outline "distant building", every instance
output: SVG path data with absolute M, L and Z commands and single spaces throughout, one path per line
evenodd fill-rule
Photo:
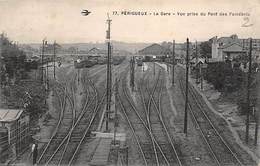
M 249 49 L 249 39 L 239 39 L 237 35 L 232 35 L 229 37 L 221 37 L 219 38 L 216 36 L 209 40 L 213 41 L 212 42 L 212 59 L 209 61 L 224 61 L 228 59 L 232 61 L 232 60 L 237 59 L 243 59 L 243 57 L 245 57 Z M 260 39 L 253 39 L 253 49 L 252 54 L 253 60 L 254 60 L 258 59 L 260 52 Z
M 170 49 L 168 49 L 158 44 L 153 44 L 149 46 L 144 48 L 143 49 L 138 51 L 139 56 L 140 55 L 153 56 L 165 56 L 170 55 L 172 54 Z
M 246 53 L 246 51 L 245 51 L 240 43 L 238 38 L 237 35 L 233 35 L 229 37 L 225 37 L 217 38 L 217 36 L 212 38 L 211 40 L 212 42 L 212 59 L 216 61 L 225 61 L 225 59 L 233 60 L 235 58 L 239 56 L 244 56 Z
M 89 56 L 102 57 L 107 56 L 107 50 L 103 50 L 95 47 L 91 49 L 87 52 L 88 57 Z
M 29 147 L 30 136 L 29 129 L 29 115 L 24 112 L 23 110 L 17 109 L 0 109 L 0 163 L 5 161 L 8 157 L 15 157 L 23 152 Z

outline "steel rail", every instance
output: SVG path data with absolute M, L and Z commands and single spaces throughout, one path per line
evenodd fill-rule
M 145 99 L 143 91 L 141 89 L 143 88 L 139 88 L 140 94 L 141 94 L 142 102 L 145 108 L 145 112 L 146 116 L 148 129 L 149 129 L 152 134 L 153 139 L 152 139 L 154 151 L 155 153 L 157 165 L 160 165 L 159 162 L 157 151 L 157 150 L 154 144 L 155 144 L 155 141 L 153 140 L 157 140 L 154 137 L 151 125 L 150 116 L 150 112 L 152 99 L 150 94 L 148 94 L 149 99 L 148 102 L 147 107 L 145 103 Z M 169 163 L 160 146 L 158 146 L 159 150 L 161 153 L 164 159 L 167 163 L 169 166 Z M 158 81 L 160 76 L 160 72 L 159 72 L 156 82 L 151 93 L 155 93 L 156 87 L 156 85 Z M 148 84 L 147 85 L 148 87 Z
M 231 149 L 227 143 L 223 138 L 215 127 L 213 123 L 205 112 L 203 107 L 201 101 L 200 102 L 198 98 L 197 98 L 193 88 L 195 87 L 191 87 L 190 89 L 189 87 L 189 91 L 190 91 L 192 96 L 196 103 L 199 108 L 199 109 L 203 114 L 205 118 L 206 118 L 210 125 L 214 130 L 217 134 L 223 143 L 229 151 L 239 164 L 239 165 L 243 165 L 241 161 L 240 161 L 236 155 Z
M 76 127 L 77 125 L 80 121 L 85 113 L 84 110 L 88 110 L 88 109 L 95 99 L 97 95 L 96 93 L 95 95 L 92 99 L 90 103 L 91 104 L 87 104 L 87 102 L 86 102 L 84 107 L 81 112 L 81 113 L 77 119 L 75 123 L 71 128 L 67 135 L 64 138 L 58 147 L 54 152 L 45 165 L 48 165 L 49 163 L 59 150 L 67 139 L 70 137 L 73 131 Z
M 156 145 L 159 149 L 162 154 L 162 151 L 158 143 L 155 139 L 153 135 L 150 131 L 146 125 L 145 121 L 143 119 L 139 113 L 138 113 L 137 109 L 133 103 L 132 102 L 130 98 L 127 93 L 126 88 L 125 84 L 124 86 L 123 84 L 123 92 L 128 102 L 134 111 L 137 116 L 141 121 L 144 127 L 148 133 L 151 138 L 151 140 L 155 142 Z
M 37 163 L 41 163 L 40 162 L 47 151 L 47 149 L 48 149 L 50 145 L 57 133 L 60 127 L 60 125 L 62 121 L 62 120 L 64 117 L 64 113 L 66 109 L 66 98 L 68 98 L 67 88 L 65 85 L 65 87 L 63 86 L 58 87 L 64 91 L 63 102 L 63 103 L 64 104 L 60 105 L 60 108 L 63 110 L 61 111 L 62 113 L 59 117 L 59 119 L 55 129 L 54 130 L 54 131 L 50 139 L 45 147 L 38 160 L 37 159 Z M 60 95 L 57 94 L 58 99 L 60 102 L 60 97 L 61 99 Z M 61 85 L 61 83 L 57 82 L 57 83 Z
M 199 124 L 197 119 L 196 118 L 189 102 L 188 103 L 188 107 L 192 116 L 192 118 L 196 125 L 196 128 L 199 129 L 200 132 L 203 139 L 207 145 L 209 150 L 210 150 L 210 152 L 212 156 L 216 162 L 217 165 L 220 166 L 221 166 L 220 162 L 216 156 L 216 155 L 212 147 L 209 142 L 206 138 L 206 137 L 201 128 Z M 180 78 L 179 82 L 180 84 L 180 88 L 184 97 L 184 94 L 185 96 L 184 91 L 183 82 Z
M 162 124 L 166 134 L 169 142 L 170 142 L 172 148 L 177 159 L 178 165 L 182 166 L 182 164 L 180 160 L 179 156 L 173 143 L 172 139 L 170 135 L 163 119 L 161 105 L 160 107 L 161 103 L 162 87 L 162 85 L 159 92 L 158 106 L 157 107 L 153 94 L 152 97 L 152 101 L 156 109 L 156 111 L 160 120 L 161 124 Z M 160 85 L 164 84 L 163 83 L 163 82 L 162 80 Z
M 67 149 L 69 143 L 71 139 L 72 133 L 71 131 L 69 134 L 69 138 L 67 140 L 65 147 L 59 160 L 58 165 L 60 165 L 62 161 L 62 159 L 63 159 Z M 76 118 L 79 118 L 77 117 L 76 116 L 76 109 L 74 105 L 73 110 L 74 116 L 72 124 L 74 127 L 75 123 Z M 73 102 L 75 105 L 76 98 L 75 94 L 75 90 L 73 86 L 71 86 L 73 99 L 75 101 Z M 85 101 L 85 103 L 88 103 L 89 101 L 89 94 L 90 96 L 88 89 L 86 90 L 87 94 L 86 97 L 87 97 Z M 77 78 L 73 79 L 76 80 L 76 79 Z M 74 84 L 75 86 L 75 81 Z
M 148 166 L 148 164 L 145 156 L 144 153 L 143 149 L 142 149 L 140 141 L 138 139 L 133 126 L 130 120 L 129 119 L 127 113 L 126 115 L 126 110 L 123 104 L 122 105 L 122 101 L 121 97 L 118 97 L 119 100 L 118 100 L 120 104 L 121 108 L 121 109 L 123 113 L 124 114 L 129 126 L 130 126 L 132 133 L 136 141 L 140 151 L 143 159 L 146 166 Z

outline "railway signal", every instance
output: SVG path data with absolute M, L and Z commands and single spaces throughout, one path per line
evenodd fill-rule
M 111 88 L 111 82 L 112 78 L 110 77 L 112 77 L 111 72 L 111 46 L 110 41 L 111 21 L 113 21 L 109 18 L 109 14 L 108 16 L 107 23 L 108 23 L 108 27 L 106 39 L 108 40 L 107 45 L 108 45 L 108 49 L 107 56 L 108 56 L 107 61 L 107 96 L 106 113 L 106 131 L 108 131 L 108 126 L 109 114 L 111 105 L 110 105 L 111 100 L 111 96 L 110 92 Z
M 117 108 L 117 104 L 118 90 L 118 80 L 119 82 L 118 78 L 116 78 L 115 83 L 116 84 L 115 87 L 115 100 L 116 98 L 115 103 L 115 112 L 114 127 L 114 145 L 116 145 L 116 134 L 118 125 L 118 121 Z

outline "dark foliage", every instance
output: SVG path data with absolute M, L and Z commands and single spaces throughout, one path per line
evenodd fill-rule
M 243 77 L 243 73 L 237 64 L 232 68 L 232 67 L 231 63 L 225 62 L 215 62 L 217 63 L 212 63 L 208 64 L 207 73 L 206 71 L 205 78 L 206 80 L 213 84 L 216 89 L 223 92 L 232 92 L 237 90 L 240 88 L 241 88 Z
M 211 42 L 207 41 L 203 42 L 200 44 L 200 53 L 203 58 L 211 58 L 211 51 L 212 45 L 211 47 Z

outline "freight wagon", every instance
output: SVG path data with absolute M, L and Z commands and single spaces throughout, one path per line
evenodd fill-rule
M 136 59 L 137 65 L 138 66 L 142 66 L 143 64 L 143 59 L 142 58 L 138 58 Z
M 88 68 L 94 66 L 96 63 L 97 65 L 97 62 L 92 60 L 76 60 L 78 61 L 74 61 L 74 67 L 77 68 Z
M 112 60 L 113 65 L 118 65 L 122 63 L 125 59 L 125 56 L 114 56 Z

